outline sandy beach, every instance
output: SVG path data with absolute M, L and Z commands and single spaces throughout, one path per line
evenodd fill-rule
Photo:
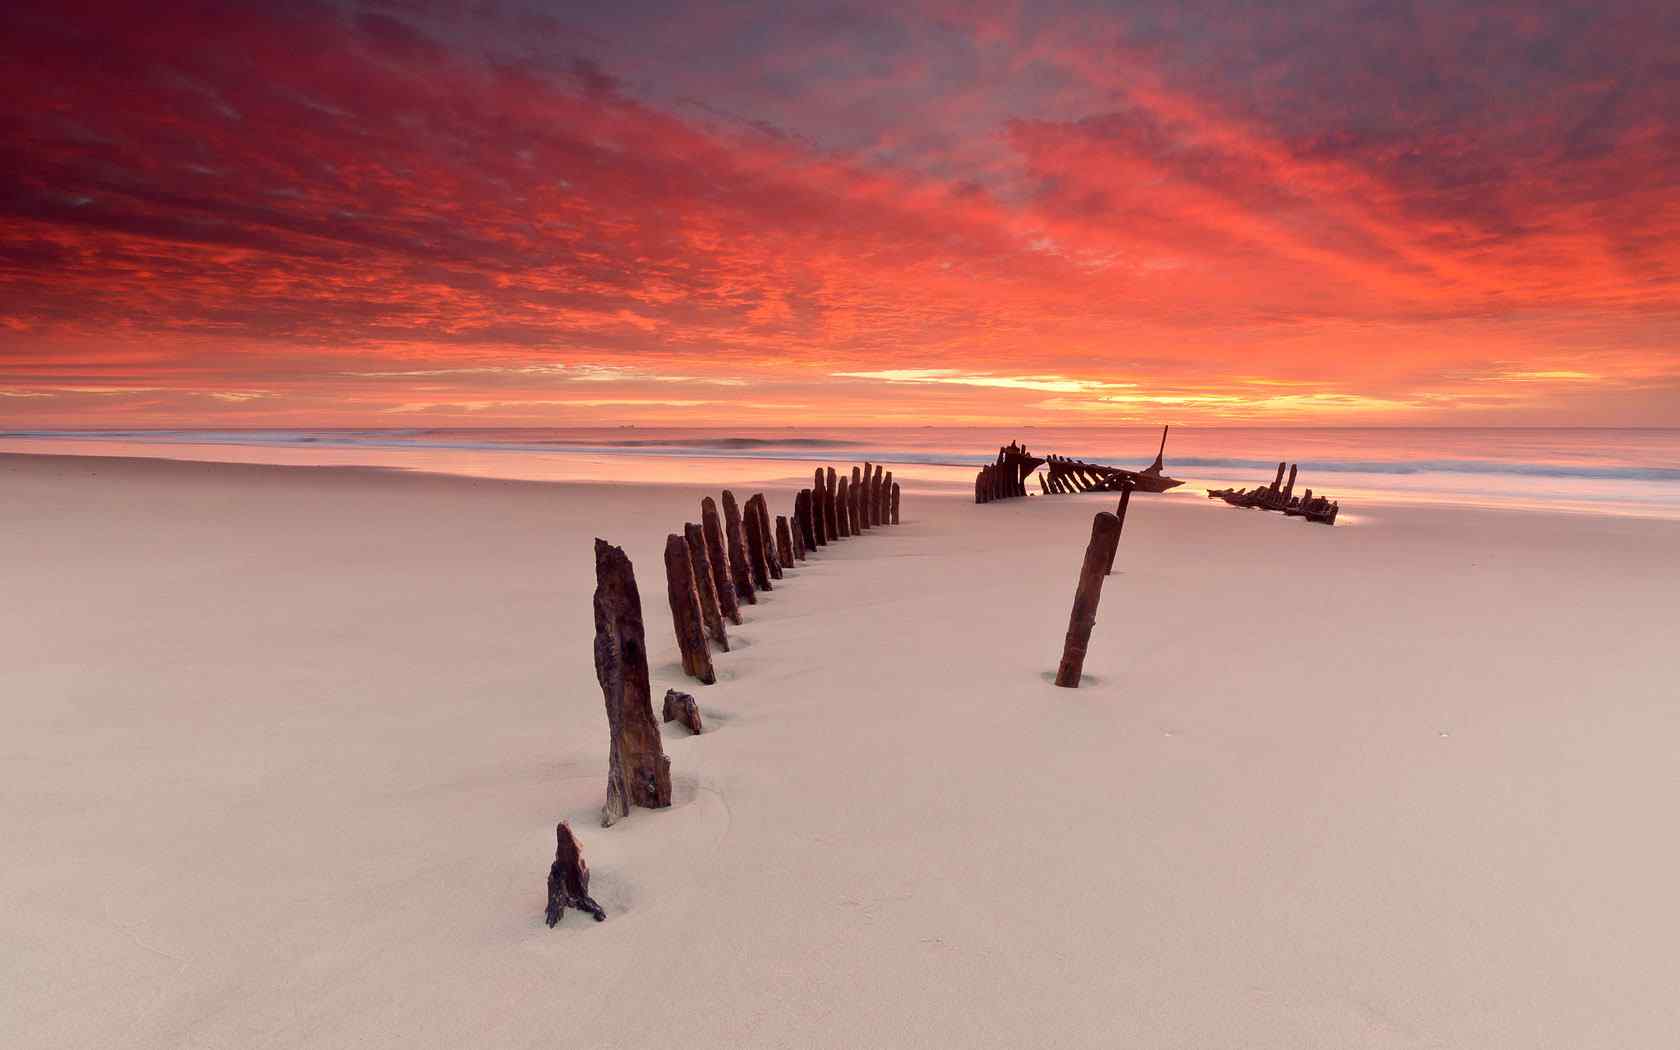
M 960 488 L 909 487 L 901 525 L 824 548 L 748 609 L 710 688 L 682 678 L 658 553 L 714 486 L 529 483 L 365 470 L 11 455 L 0 457 L 3 732 L 0 1045 L 23 1048 L 873 1047 L 1615 1048 L 1668 1046 L 1680 1026 L 1674 809 L 1680 523 L 1572 514 L 1384 505 L 1328 529 L 1180 495 L 1134 500 L 1079 690 L 1050 685 L 1092 516 L 1109 497 L 1039 497 L 978 506 Z M 591 658 L 594 535 L 625 547 L 641 578 L 655 697 L 674 686 L 697 695 L 709 730 L 698 738 L 667 725 L 675 805 L 601 829 L 607 727 Z M 578 830 L 607 919 L 543 924 L 544 884 L 559 819 Z M 787 514 L 799 479 L 733 486 Z

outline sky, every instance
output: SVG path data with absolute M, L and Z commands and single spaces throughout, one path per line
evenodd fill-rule
M 13 428 L 914 424 L 1680 425 L 1680 9 L 1663 2 L 1321 2 L 730 4 L 356 3 L 67 4 L 12 0 L 0 15 L 0 421 Z

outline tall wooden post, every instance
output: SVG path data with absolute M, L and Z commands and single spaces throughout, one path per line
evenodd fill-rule
M 837 512 L 838 533 L 841 538 L 847 538 L 853 534 L 852 518 L 850 509 L 854 494 L 849 486 L 847 477 L 843 474 L 838 478 L 837 495 Z
M 795 567 L 795 549 L 787 517 L 779 514 L 776 518 L 776 545 L 779 558 L 784 569 Z
M 705 684 L 715 684 L 715 676 L 703 630 L 702 616 L 685 538 L 674 534 L 668 534 L 665 552 L 665 564 L 668 586 L 668 595 L 676 637 L 685 673 Z
M 827 467 L 826 472 L 825 494 L 824 499 L 825 529 L 830 536 L 838 536 L 837 479 L 836 471 L 831 467 Z
M 744 519 L 747 560 L 753 584 L 758 590 L 767 591 L 773 590 L 768 570 L 766 547 L 766 541 L 754 496 L 749 498 L 745 510 Z
M 747 543 L 739 507 L 731 490 L 723 490 L 722 497 L 725 523 L 729 546 L 730 574 L 738 599 L 747 604 L 756 604 L 756 596 L 748 558 Z
M 886 471 L 881 483 L 877 505 L 877 524 L 886 525 L 890 523 L 890 513 L 891 493 L 894 486 L 892 471 Z
M 715 585 L 720 612 L 734 624 L 739 626 L 742 621 L 716 504 L 709 496 L 702 499 L 702 527 L 708 560 Z
M 801 541 L 807 553 L 814 552 L 816 548 L 813 502 L 813 489 L 803 489 L 796 497 L 796 522 L 801 534 Z
M 899 516 L 900 498 L 900 485 L 896 482 L 891 485 L 891 499 L 890 520 L 892 525 L 898 525 L 900 522 Z
M 1083 561 L 1061 660 L 1054 683 L 1060 687 L 1078 688 L 1091 633 L 1094 626 L 1107 565 L 1111 564 L 1120 529 L 1118 518 L 1107 512 L 1100 512 L 1094 517 L 1092 533 Z
M 689 553 L 689 558 L 703 620 L 710 638 L 724 652 L 730 651 L 723 615 L 719 604 L 715 578 L 712 572 L 701 525 L 689 523 L 684 525 L 684 537 Z
M 763 538 L 766 566 L 770 579 L 778 580 L 783 578 L 779 557 L 776 551 L 774 530 L 766 499 L 762 493 L 757 493 L 748 502 L 754 507 L 760 523 L 760 530 Z
M 827 526 L 827 512 L 825 508 L 826 483 L 823 469 L 819 467 L 814 472 L 812 507 L 815 546 L 825 546 L 830 538 Z
M 1289 468 L 1288 477 L 1287 481 L 1280 495 L 1280 501 L 1283 505 L 1287 505 L 1292 495 L 1297 475 L 1298 464 L 1291 464 Z
M 1117 547 L 1119 539 L 1122 534 L 1130 499 L 1136 485 L 1131 480 L 1124 480 L 1121 487 L 1121 494 L 1116 513 L 1119 524 L 1116 534 L 1116 541 L 1114 546 L 1111 550 L 1108 562 L 1105 568 L 1105 575 L 1111 574 L 1113 570 L 1113 562 L 1117 552 Z
M 607 791 L 602 817 L 604 827 L 627 815 L 632 805 L 658 809 L 671 805 L 670 762 L 663 753 L 660 733 L 652 708 L 641 604 L 632 566 L 622 549 L 595 539 L 596 585 L 593 600 L 595 632 L 594 659 L 598 682 L 602 688 L 609 725 L 610 746 Z

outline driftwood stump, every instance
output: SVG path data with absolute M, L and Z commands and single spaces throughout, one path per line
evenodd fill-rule
M 825 508 L 826 483 L 823 469 L 819 467 L 814 472 L 814 483 L 812 491 L 812 517 L 814 533 L 814 546 L 825 546 L 831 538 L 826 527 L 827 515 Z
M 715 502 L 709 496 L 702 499 L 702 525 L 708 561 L 716 589 L 718 604 L 721 612 L 735 625 L 740 625 L 742 621 L 727 555 L 722 528 Z
M 706 684 L 715 684 L 715 675 L 704 633 L 702 614 L 685 538 L 670 533 L 667 538 L 665 561 L 669 600 L 676 638 L 681 654 L 684 672 Z
M 794 567 L 796 554 L 792 535 L 787 517 L 779 514 L 776 518 L 776 546 L 781 565 L 785 569 Z
M 1108 563 L 1105 568 L 1105 575 L 1111 574 L 1113 570 L 1113 561 L 1117 551 L 1118 542 L 1123 530 L 1130 499 L 1135 487 L 1134 482 L 1126 481 L 1122 483 L 1120 499 L 1118 503 L 1116 514 L 1119 524 L 1116 534 L 1116 542 L 1110 553 Z
M 546 924 L 551 928 L 559 923 L 567 906 L 590 914 L 598 921 L 604 921 L 606 913 L 588 894 L 590 875 L 579 845 L 568 824 L 561 821 L 557 827 L 557 845 L 555 857 L 549 873 Z
M 708 636 L 724 652 L 730 651 L 725 624 L 718 598 L 716 586 L 700 524 L 689 523 L 684 525 L 684 538 L 688 549 L 690 565 L 702 617 Z
M 846 475 L 840 475 L 838 482 L 837 492 L 838 510 L 837 516 L 838 534 L 842 539 L 855 534 L 856 530 L 852 522 L 852 515 L 850 509 L 853 504 L 854 494 L 849 485 Z
M 837 479 L 836 471 L 831 467 L 827 467 L 826 472 L 824 503 L 824 527 L 830 539 L 838 536 Z
M 743 527 L 740 509 L 731 490 L 724 490 L 722 494 L 724 516 L 729 548 L 730 575 L 738 599 L 746 604 L 756 604 L 756 596 L 748 560 L 747 542 Z
M 642 609 L 633 568 L 622 549 L 595 539 L 597 585 L 593 600 L 595 629 L 594 658 L 598 681 L 603 691 L 609 725 L 610 747 L 606 802 L 603 809 L 604 827 L 628 815 L 631 805 L 659 809 L 670 805 L 671 787 L 669 767 L 652 710 Z
M 890 506 L 890 524 L 895 525 L 899 524 L 900 486 L 896 482 L 891 485 Z
M 1057 686 L 1078 688 L 1091 633 L 1094 626 L 1106 568 L 1111 562 L 1119 534 L 1119 522 L 1115 515 L 1100 511 L 1094 518 L 1092 533 L 1083 561 L 1063 651 L 1055 682 Z
M 758 590 L 767 591 L 772 589 L 766 558 L 766 545 L 762 522 L 759 516 L 755 497 L 750 497 L 745 507 L 744 524 L 746 539 L 746 553 L 753 583 Z
M 680 722 L 696 735 L 702 732 L 702 723 L 698 703 L 692 695 L 668 688 L 663 705 L 663 721 L 667 723 L 674 721 Z

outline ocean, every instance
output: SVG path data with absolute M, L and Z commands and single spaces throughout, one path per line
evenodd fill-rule
M 814 464 L 885 463 L 906 483 L 961 491 L 972 485 L 976 467 L 993 459 L 1000 444 L 1018 440 L 1039 456 L 1048 453 L 1130 468 L 1144 467 L 1155 457 L 1162 431 L 1137 427 L 807 427 L 702 429 L 624 426 L 585 428 L 307 429 L 0 431 L 0 451 L 122 456 L 293 465 L 356 465 L 510 479 L 645 482 L 724 482 L 807 477 Z M 1186 482 L 1171 497 L 1201 499 L 1205 488 L 1269 483 L 1280 460 L 1300 464 L 1297 485 L 1338 500 L 1355 515 L 1361 504 L 1426 502 L 1680 519 L 1680 428 L 1468 428 L 1184 427 L 1171 430 L 1164 455 L 1167 473 Z

